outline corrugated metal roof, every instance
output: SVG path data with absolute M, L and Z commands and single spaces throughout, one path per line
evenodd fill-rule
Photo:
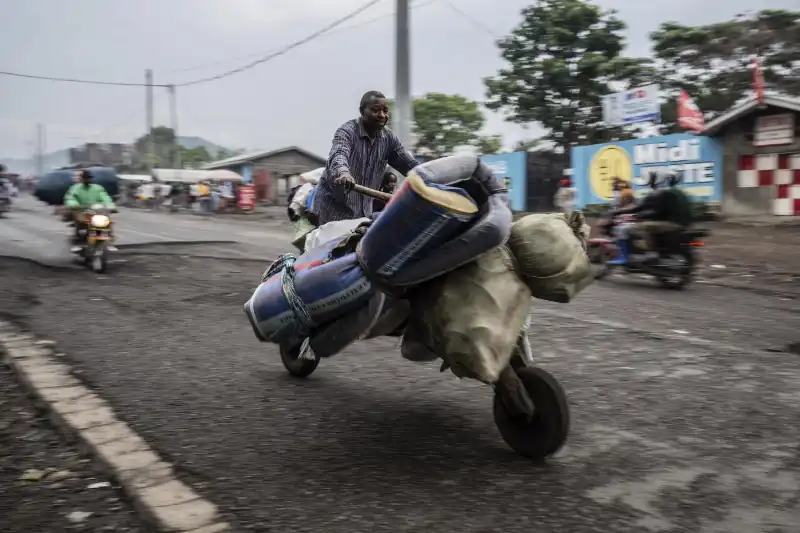
M 257 159 L 261 159 L 290 151 L 296 151 L 310 158 L 319 161 L 322 165 L 327 160 L 319 156 L 297 146 L 290 146 L 274 150 L 264 150 L 246 153 L 210 163 L 204 166 L 203 169 L 207 170 L 223 168 L 249 162 Z
M 226 170 L 205 170 L 183 169 L 154 169 L 152 172 L 161 182 L 167 182 L 197 183 L 203 181 L 240 182 L 243 180 L 242 176 L 232 171 Z
M 762 105 L 758 102 L 757 98 L 753 97 L 747 100 L 741 105 L 733 108 L 709 122 L 699 134 L 702 135 L 713 135 L 719 132 L 723 127 L 736 120 L 752 112 Z M 800 113 L 800 99 L 789 97 L 770 95 L 765 95 L 763 105 L 776 107 L 794 111 Z

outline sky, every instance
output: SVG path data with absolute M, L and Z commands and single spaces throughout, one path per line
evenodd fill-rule
M 366 0 L 3 0 L 0 4 L 0 70 L 39 75 L 143 83 L 145 69 L 152 68 L 156 84 L 180 83 L 230 70 L 305 37 L 364 4 Z M 391 96 L 394 92 L 394 0 L 384 0 L 332 32 L 250 70 L 221 80 L 177 89 L 179 135 L 198 136 L 229 148 L 271 150 L 293 144 L 326 156 L 333 132 L 341 123 L 356 116 L 359 97 L 367 90 L 380 90 Z M 92 142 L 130 142 L 145 132 L 145 88 L 82 85 L 0 76 L 0 158 L 31 156 L 37 122 L 46 125 L 46 152 Z M 520 12 L 528 0 L 448 0 L 469 17 L 460 14 L 444 0 L 412 0 L 412 92 L 416 97 L 427 92 L 458 93 L 481 102 L 486 97 L 482 78 L 495 74 L 504 65 L 494 41 L 521 22 Z M 596 0 L 603 8 L 615 8 L 627 25 L 627 55 L 649 55 L 648 33 L 667 20 L 699 25 L 728 19 L 744 11 L 768 8 L 798 8 L 797 0 L 648 0 Z M 533 138 L 541 131 L 535 124 L 525 127 L 505 122 L 499 114 L 487 113 L 486 134 L 502 134 L 508 147 L 518 141 Z M 155 88 L 155 125 L 169 125 L 170 116 L 166 89 Z

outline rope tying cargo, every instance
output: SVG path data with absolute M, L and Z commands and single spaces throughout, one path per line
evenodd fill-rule
M 314 355 L 309 353 L 309 340 L 308 336 L 313 329 L 317 327 L 308 309 L 296 290 L 295 279 L 296 272 L 294 266 L 297 257 L 293 254 L 289 253 L 282 255 L 270 265 L 262 277 L 262 283 L 277 274 L 281 273 L 281 287 L 283 295 L 292 311 L 297 322 L 299 334 L 306 337 L 300 349 L 299 358 L 313 359 Z

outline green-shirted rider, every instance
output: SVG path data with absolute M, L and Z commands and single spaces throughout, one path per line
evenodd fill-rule
M 91 173 L 88 169 L 78 170 L 79 182 L 72 185 L 64 196 L 64 204 L 69 210 L 69 215 L 75 226 L 75 231 L 73 237 L 73 252 L 79 251 L 82 240 L 81 234 L 82 226 L 78 216 L 82 211 L 90 209 L 95 205 L 101 205 L 110 212 L 115 212 L 116 208 L 113 201 L 103 186 L 93 183 L 93 177 Z M 109 234 L 111 234 L 111 228 L 109 228 Z

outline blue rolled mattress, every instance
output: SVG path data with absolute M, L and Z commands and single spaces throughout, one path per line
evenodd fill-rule
M 336 258 L 331 254 L 341 240 L 333 240 L 300 255 L 293 266 L 295 272 L 294 285 L 296 293 L 313 321 L 312 329 L 334 321 L 365 306 L 376 292 L 362 271 L 355 252 Z M 244 310 L 253 328 L 256 337 L 263 341 L 279 343 L 302 336 L 308 335 L 311 331 L 301 331 L 304 325 L 290 305 L 284 293 L 282 274 L 278 272 L 259 285 L 244 306 Z

